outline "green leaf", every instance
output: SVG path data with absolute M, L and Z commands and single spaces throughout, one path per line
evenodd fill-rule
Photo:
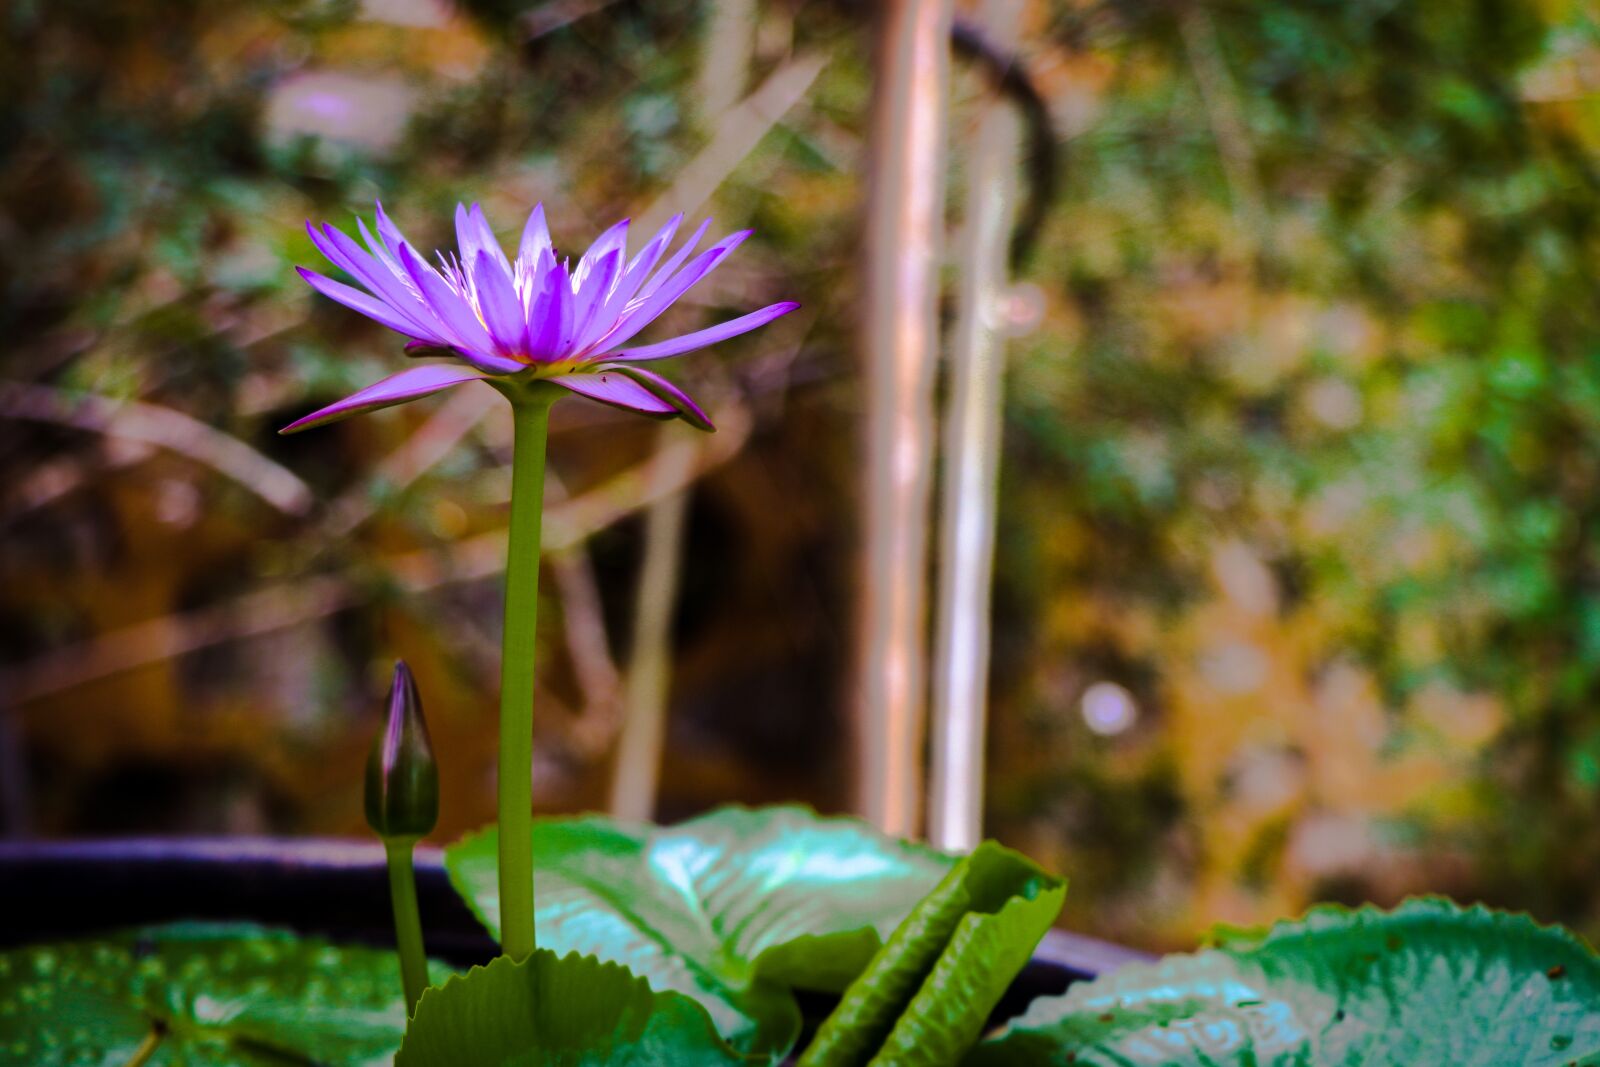
M 658 990 L 674 990 L 693 997 L 709 1011 L 720 1032 L 737 1047 L 781 1053 L 791 1047 L 799 1032 L 800 1014 L 791 989 L 843 990 L 913 906 L 955 862 L 937 851 L 885 837 L 856 819 L 819 817 L 806 809 L 788 806 L 763 809 L 725 808 L 671 828 L 620 824 L 601 817 L 539 821 L 533 832 L 539 946 L 624 964 Z M 491 932 L 498 936 L 497 835 L 493 827 L 447 849 L 446 860 L 452 882 Z
M 11 1063 L 127 1064 L 145 1041 L 157 1042 L 152 1064 L 166 1067 L 260 1067 L 264 1064 L 305 1062 L 334 1067 L 387 1064 L 400 1043 L 406 1020 L 398 966 L 392 952 L 335 946 L 248 924 L 189 923 L 129 930 L 100 939 L 33 946 L 0 954 L 0 1060 Z
M 800 1060 L 801 1067 L 853 1067 L 869 1063 L 897 1067 L 934 1067 L 954 1063 L 977 1039 L 987 1017 L 1059 913 L 1065 898 L 1066 881 L 1048 874 L 1021 855 L 987 841 L 961 862 L 910 914 L 843 997 Z
M 397 1067 L 652 1067 L 671 1064 L 718 1067 L 770 1062 L 770 1057 L 740 1055 L 721 1039 L 705 1010 L 695 1000 L 674 992 L 653 993 L 648 983 L 621 966 L 572 953 L 562 957 L 542 948 L 520 964 L 504 956 L 424 992 L 395 1063 Z
M 1429 898 L 1409 901 L 1393 912 L 1324 907 L 1264 932 L 1225 930 L 1218 949 L 1130 966 L 1056 997 L 1041 999 L 965 1060 L 966 1067 L 1246 1067 L 1356 1067 L 1503 1067 L 1508 1064 L 1547 1067 L 1600 1064 L 1600 962 L 1591 949 L 1565 930 L 1538 926 L 1530 918 Z

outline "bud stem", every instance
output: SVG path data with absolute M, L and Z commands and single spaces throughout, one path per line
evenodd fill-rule
M 409 1018 L 429 981 L 415 885 L 413 856 L 416 839 L 409 837 L 384 837 L 397 947 Z
M 507 393 L 512 404 L 515 432 L 512 471 L 511 514 L 505 577 L 505 608 L 502 649 L 498 793 L 499 888 L 502 950 L 516 961 L 527 958 L 536 947 L 534 915 L 532 847 L 532 722 L 538 589 L 540 567 L 546 443 L 550 408 L 559 391 L 549 386 Z

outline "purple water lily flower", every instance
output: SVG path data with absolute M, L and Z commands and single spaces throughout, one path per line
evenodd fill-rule
M 431 363 L 404 370 L 290 424 L 279 432 L 288 433 L 425 396 L 469 381 L 491 379 L 543 380 L 594 400 L 659 418 L 681 417 L 700 429 L 713 429 L 704 412 L 685 392 L 641 363 L 680 355 L 753 330 L 799 307 L 795 302 L 779 302 L 721 324 L 670 339 L 632 347 L 623 347 L 733 251 L 752 231 L 732 233 L 690 259 L 710 223 L 703 223 L 679 249 L 662 262 L 683 218 L 676 215 L 630 259 L 626 246 L 628 219 L 608 228 L 573 265 L 555 255 L 541 204 L 529 215 L 514 262 L 506 256 L 477 205 L 456 207 L 457 252 L 432 266 L 408 243 L 378 204 L 375 236 L 358 217 L 357 224 L 365 247 L 331 225 L 307 226 L 312 240 L 325 257 L 364 286 L 366 292 L 301 267 L 298 273 L 319 292 L 412 339 L 405 349 L 412 356 L 456 356 L 454 363 Z

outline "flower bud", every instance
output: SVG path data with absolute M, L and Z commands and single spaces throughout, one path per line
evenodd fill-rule
M 375 740 L 366 765 L 365 806 L 368 824 L 384 838 L 421 837 L 435 828 L 438 811 L 438 773 L 413 676 L 403 661 L 397 661 L 388 698 L 386 726 Z

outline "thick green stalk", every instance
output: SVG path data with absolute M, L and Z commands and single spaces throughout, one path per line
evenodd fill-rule
M 386 837 L 384 841 L 397 945 L 408 1016 L 413 1012 L 428 983 L 427 961 L 423 944 L 414 873 L 413 856 L 416 839 L 409 837 Z
M 498 792 L 499 824 L 499 892 L 503 951 L 517 961 L 528 957 L 536 946 L 534 918 L 532 850 L 532 720 L 535 668 L 535 644 L 548 416 L 555 392 L 547 387 L 507 393 L 513 407 L 515 438 L 513 459 L 511 516 L 505 576 L 505 607 L 502 652 Z

